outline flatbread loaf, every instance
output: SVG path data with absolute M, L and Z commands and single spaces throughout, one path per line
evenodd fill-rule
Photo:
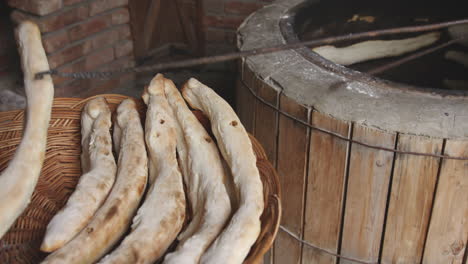
M 148 173 L 147 162 L 147 155 L 144 143 L 144 137 L 143 130 L 139 115 L 134 101 L 130 99 L 126 99 L 117 107 L 117 120 L 114 125 L 114 131 L 118 130 L 121 136 L 120 141 L 117 175 L 115 183 L 109 195 L 103 204 L 96 213 L 89 224 L 74 238 L 64 246 L 47 257 L 43 263 L 92 263 L 98 260 L 114 246 L 124 234 L 127 230 L 136 211 L 146 186 Z
M 49 124 L 54 94 L 54 88 L 51 77 L 48 74 L 39 80 L 35 80 L 35 73 L 49 70 L 49 65 L 41 41 L 41 34 L 37 25 L 29 21 L 25 21 L 20 24 L 17 30 L 17 37 L 22 68 L 24 75 L 24 81 L 27 100 L 26 118 L 25 127 L 22 139 L 9 165 L 0 175 L 0 239 L 6 233 L 16 220 L 26 208 L 29 203 L 40 174 L 44 159 L 46 150 L 47 132 Z
M 256 165 L 256 160 L 248 134 L 230 105 L 212 90 L 192 77 L 184 86 L 182 92 L 184 97 L 191 107 L 202 111 L 210 119 L 213 133 L 217 140 L 220 151 L 230 167 L 236 190 L 239 195 L 239 207 L 226 227 L 220 235 L 202 256 L 200 263 L 242 263 L 260 233 L 260 216 L 264 210 L 263 188 L 258 169 Z
M 112 141 L 109 129 L 111 126 L 111 113 L 106 101 L 103 97 L 98 97 L 89 101 L 84 108 L 81 121 L 82 127 L 82 137 L 89 137 L 81 141 L 86 145 L 82 147 L 82 158 L 89 162 L 90 170 L 82 175 L 75 190 L 68 200 L 64 208 L 55 215 L 47 226 L 45 237 L 41 246 L 41 250 L 47 252 L 55 251 L 69 241 L 83 229 L 88 223 L 94 214 L 102 204 L 109 193 L 114 183 L 117 169 L 114 157 L 112 153 Z
M 143 97 L 148 107 L 145 125 L 145 138 L 149 153 L 150 173 L 151 184 L 144 202 L 133 220 L 132 230 L 125 238 L 118 248 L 102 259 L 100 263 L 123 263 L 152 263 L 162 256 L 176 238 L 182 227 L 185 217 L 185 197 L 182 179 L 177 162 L 176 153 L 176 137 L 174 129 L 175 123 L 170 112 L 171 110 L 167 102 L 164 92 L 164 77 L 159 74 L 152 80 Z
M 390 40 L 370 40 L 361 42 L 345 47 L 337 47 L 330 45 L 321 46 L 311 49 L 315 52 L 327 59 L 335 63 L 343 65 L 349 65 L 374 59 L 384 58 L 397 56 L 417 50 L 423 47 L 428 46 L 434 43 L 439 39 L 441 34 L 438 32 L 432 32 L 413 37 L 404 39 Z
M 186 187 L 189 199 L 191 203 L 193 214 L 192 220 L 189 224 L 182 238 L 175 252 L 168 254 L 165 258 L 164 263 L 168 264 L 187 263 L 198 263 L 201 256 L 222 230 L 231 213 L 231 205 L 224 181 L 225 176 L 223 167 L 216 143 L 209 135 L 195 116 L 190 110 L 179 92 L 171 80 L 164 79 L 164 85 L 167 98 L 177 121 L 176 131 L 185 141 L 187 151 L 184 153 L 179 153 L 179 157 L 184 154 L 188 156 L 178 160 L 186 160 L 187 173 L 184 177 Z M 196 200 L 196 204 L 191 202 Z
M 444 58 L 458 63 L 464 66 L 464 67 L 468 68 L 468 53 L 463 52 L 455 50 L 450 50 L 445 53 Z

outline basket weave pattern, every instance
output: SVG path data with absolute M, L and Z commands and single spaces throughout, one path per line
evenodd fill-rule
M 48 132 L 46 156 L 39 180 L 28 207 L 0 241 L 0 263 L 38 263 L 47 255 L 39 250 L 47 225 L 51 219 L 65 203 L 75 187 L 81 174 L 80 161 L 81 148 L 80 121 L 82 108 L 88 100 L 95 97 L 85 99 L 77 98 L 55 98 L 53 106 L 51 119 Z M 278 230 L 281 212 L 279 180 L 262 147 L 254 137 L 250 136 L 264 188 L 265 209 L 261 217 L 262 226 L 260 235 L 250 252 L 245 263 L 256 263 L 271 246 Z M 24 111 L 18 111 L 0 112 L 0 172 L 7 167 L 15 152 L 17 145 L 20 143 L 23 129 Z M 110 108 L 114 112 L 119 103 L 128 97 L 123 95 L 107 94 L 102 96 L 106 98 Z M 147 107 L 140 101 L 136 101 L 143 119 Z

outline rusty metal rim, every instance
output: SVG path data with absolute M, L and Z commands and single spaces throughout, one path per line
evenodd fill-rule
M 307 47 L 305 47 L 294 50 L 307 60 L 323 69 L 357 82 L 365 83 L 365 84 L 383 89 L 391 89 L 406 93 L 411 93 L 438 96 L 444 98 L 463 98 L 468 97 L 468 91 L 456 90 L 450 90 L 427 87 L 416 86 L 392 81 L 373 76 L 369 74 L 357 71 L 332 62 L 320 56 Z M 309 8 L 321 1 L 305 1 L 291 8 L 280 18 L 279 23 L 280 32 L 287 43 L 294 43 L 300 41 L 295 29 L 296 19 L 296 15 L 305 8 Z

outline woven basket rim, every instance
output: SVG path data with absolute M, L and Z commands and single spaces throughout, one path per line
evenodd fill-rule
M 262 218 L 266 215 L 273 219 L 262 219 L 262 229 L 258 239 L 244 263 L 257 263 L 272 245 L 278 231 L 281 217 L 281 193 L 278 175 L 269 161 L 263 148 L 256 138 L 249 134 L 255 152 L 257 156 L 257 165 L 262 174 L 265 170 L 268 177 L 261 177 L 264 186 L 265 208 Z M 97 97 L 104 97 L 114 109 L 118 102 L 128 98 L 134 99 L 143 117 L 146 107 L 141 99 L 119 94 L 99 94 L 86 98 L 64 97 L 54 98 L 51 122 L 49 127 L 48 144 L 46 159 L 39 181 L 44 178 L 43 174 L 50 159 L 63 156 L 55 153 L 51 153 L 55 146 L 60 140 L 60 131 L 75 131 L 74 140 L 81 147 L 81 141 L 76 139 L 77 122 L 81 117 L 81 109 L 87 101 Z M 38 248 L 34 248 L 33 241 L 21 242 L 25 236 L 34 236 L 25 232 L 28 228 L 37 228 L 38 223 L 32 215 L 39 195 L 35 195 L 40 186 L 39 182 L 30 205 L 7 234 L 0 241 L 0 262 L 7 262 L 12 259 L 16 261 L 20 258 L 27 262 L 36 262 L 44 257 L 44 253 L 39 252 Z M 24 109 L 0 112 L 0 124 L 5 124 L 0 129 L 0 171 L 6 166 L 21 138 L 22 130 L 17 126 L 22 126 L 24 115 Z M 76 172 L 76 167 L 73 173 L 81 175 L 80 171 Z M 19 256 L 18 252 L 22 252 L 23 256 Z M 78 149 L 78 156 L 82 152 Z M 11 144 L 4 145 L 5 141 Z M 41 223 L 47 225 L 48 221 Z M 29 252 L 29 256 L 23 252 Z

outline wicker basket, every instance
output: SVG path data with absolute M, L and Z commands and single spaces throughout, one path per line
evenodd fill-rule
M 81 148 L 80 143 L 80 121 L 81 109 L 90 98 L 85 99 L 75 98 L 56 98 L 54 102 L 51 121 L 48 133 L 46 157 L 39 180 L 33 195 L 31 203 L 5 236 L 0 241 L 0 263 L 38 263 L 47 255 L 39 250 L 47 224 L 55 214 L 64 204 L 75 187 L 81 174 L 80 161 Z M 261 217 L 262 226 L 260 235 L 250 252 L 245 263 L 257 263 L 272 244 L 277 232 L 279 225 L 281 210 L 279 181 L 276 172 L 268 161 L 262 147 L 254 138 L 250 136 L 257 159 L 257 163 L 264 186 L 265 209 Z M 22 135 L 24 111 L 10 111 L 8 112 L 0 112 L 0 171 L 5 169 L 13 155 Z M 101 95 L 106 98 L 113 112 L 120 101 L 129 97 L 115 94 Z M 139 110 L 143 118 L 146 108 L 142 102 L 138 101 Z

